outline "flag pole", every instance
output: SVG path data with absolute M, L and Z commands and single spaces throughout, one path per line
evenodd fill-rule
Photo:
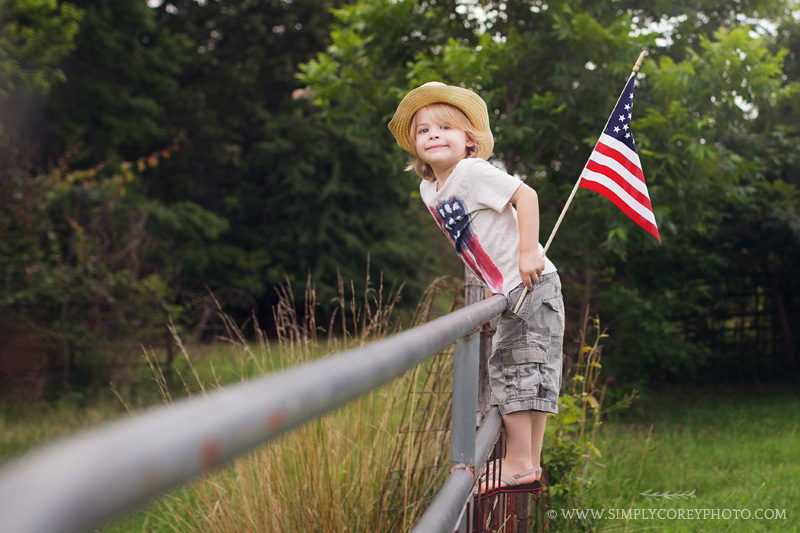
M 542 255 L 545 256 L 564 217 L 578 189 L 584 172 L 588 163 L 588 159 L 577 180 L 565 205 L 562 210 L 552 231 L 543 249 Z M 642 50 L 633 68 L 628 80 L 637 74 L 642 64 L 646 51 Z M 529 289 L 525 288 L 514 309 L 514 313 L 517 313 Z M 608 120 L 601 131 L 604 132 L 608 126 L 611 116 L 609 116 Z M 617 103 L 622 96 L 622 93 L 618 98 Z

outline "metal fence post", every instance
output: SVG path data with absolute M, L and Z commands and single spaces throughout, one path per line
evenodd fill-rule
M 490 407 L 490 389 L 488 377 L 488 360 L 491 353 L 491 340 L 487 334 L 486 326 L 484 324 L 480 331 L 479 365 L 478 378 L 478 408 L 476 414 L 476 425 L 480 426 Z M 486 286 L 469 268 L 465 266 L 465 305 L 469 305 L 482 301 L 485 297 L 487 290 Z M 497 316 L 488 323 L 496 325 Z
M 478 331 L 457 340 L 455 346 L 453 384 L 452 413 L 451 448 L 451 471 L 457 469 L 467 469 L 474 477 L 475 469 L 475 439 L 476 435 L 475 416 L 477 405 L 478 384 L 477 379 L 479 360 L 480 339 Z

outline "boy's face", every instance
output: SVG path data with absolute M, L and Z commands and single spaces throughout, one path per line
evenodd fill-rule
M 460 161 L 468 156 L 468 149 L 475 145 L 468 137 L 465 131 L 442 124 L 436 121 L 427 108 L 423 107 L 415 115 L 414 120 L 415 130 L 412 132 L 418 157 L 430 165 L 438 177 L 440 173 L 447 176 L 454 166 Z

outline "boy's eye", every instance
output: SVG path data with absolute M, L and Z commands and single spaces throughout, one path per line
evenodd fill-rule
M 427 128 L 420 128 L 419 132 L 417 133 L 422 134 L 429 132 Z
M 450 129 L 450 127 L 446 125 L 442 125 L 441 128 L 442 129 Z

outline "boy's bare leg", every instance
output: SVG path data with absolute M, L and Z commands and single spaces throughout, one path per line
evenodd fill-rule
M 544 435 L 547 419 L 547 413 L 536 411 L 519 411 L 502 416 L 506 433 L 506 452 L 503 464 L 503 472 L 512 475 L 533 468 L 541 468 L 540 461 Z M 518 480 L 520 484 L 532 482 L 540 478 L 542 474 L 531 474 Z
M 532 420 L 531 411 L 519 411 L 503 415 L 503 420 L 506 436 L 506 452 L 503 464 L 503 472 L 509 474 L 514 474 L 528 469 L 532 467 L 531 452 Z
M 531 411 L 531 417 L 532 421 L 531 428 L 531 456 L 532 466 L 536 468 L 541 468 L 541 454 L 543 445 L 543 441 L 548 415 L 546 412 L 535 411 Z M 541 477 L 541 473 L 534 476 L 536 480 Z
M 544 435 L 548 413 L 536 411 L 519 411 L 502 416 L 506 435 L 506 453 L 503 460 L 502 473 L 511 475 L 531 469 L 541 467 L 540 461 Z M 521 483 L 530 483 L 541 478 L 541 473 L 524 476 L 517 481 Z M 488 487 L 482 486 L 479 490 L 493 490 L 495 479 L 487 479 Z
M 533 448 L 531 439 L 534 434 L 533 419 L 533 411 L 520 411 L 502 415 L 506 438 L 505 444 L 506 450 L 502 465 L 502 473 L 512 475 L 534 468 L 531 455 Z M 519 484 L 526 483 L 531 483 L 539 477 L 531 473 L 517 480 Z M 488 479 L 488 487 L 480 487 L 481 490 L 493 490 L 495 479 Z M 541 441 L 537 447 L 541 451 Z M 500 482 L 500 486 L 505 485 Z

